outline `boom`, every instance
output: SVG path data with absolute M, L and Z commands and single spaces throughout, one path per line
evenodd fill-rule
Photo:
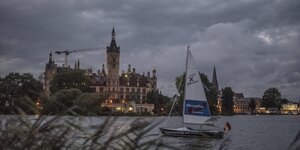
M 68 63 L 68 55 L 72 54 L 70 53 L 81 52 L 95 51 L 100 50 L 105 48 L 101 48 L 97 47 L 99 48 L 88 48 L 72 49 L 67 49 L 59 51 L 55 51 L 55 54 L 59 54 L 57 55 L 64 54 L 65 56 L 65 61 L 64 66 L 67 67 Z

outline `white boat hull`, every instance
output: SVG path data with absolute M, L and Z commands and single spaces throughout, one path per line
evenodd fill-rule
M 193 137 L 210 138 L 223 138 L 224 133 L 223 131 L 211 130 L 197 130 L 185 127 L 181 128 L 174 129 L 172 128 L 160 128 L 161 133 L 165 136 L 182 137 Z

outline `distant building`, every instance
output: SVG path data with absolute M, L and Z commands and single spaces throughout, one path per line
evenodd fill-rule
M 133 101 L 131 101 L 125 102 L 125 100 L 119 103 L 109 103 L 111 102 L 106 103 L 102 103 L 102 107 L 106 107 L 110 109 L 111 112 L 122 112 L 127 113 L 131 112 L 140 113 L 145 113 L 154 114 L 153 110 L 154 108 L 154 104 L 138 104 Z
M 298 114 L 299 113 L 298 110 L 298 104 L 296 103 L 289 102 L 285 104 L 282 104 L 281 107 L 281 114 Z
M 240 99 L 244 98 L 244 97 L 243 93 L 234 93 L 233 98 L 234 99 Z
M 234 113 L 241 114 L 250 114 L 252 111 L 251 106 L 250 108 L 250 103 L 252 99 L 254 100 L 256 105 L 255 108 L 259 108 L 260 104 L 260 99 L 258 98 L 246 98 L 242 96 L 243 97 L 238 98 L 234 97 L 234 109 L 233 107 Z M 253 110 L 255 112 L 256 111 L 255 109 Z

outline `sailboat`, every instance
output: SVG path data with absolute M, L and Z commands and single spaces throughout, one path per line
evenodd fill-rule
M 214 130 L 206 130 L 201 127 L 207 124 L 206 122 L 211 118 L 211 114 L 204 90 L 204 89 L 197 67 L 190 50 L 189 49 L 189 45 L 187 49 L 186 68 L 185 86 L 184 95 L 183 110 L 182 115 L 183 113 L 183 124 L 195 124 L 201 128 L 201 129 L 194 129 L 190 127 L 170 128 L 163 127 L 159 128 L 161 132 L 164 136 L 187 137 L 202 137 L 219 138 L 223 138 L 224 131 Z M 167 121 L 170 116 L 175 103 L 175 99 L 173 105 L 171 109 Z

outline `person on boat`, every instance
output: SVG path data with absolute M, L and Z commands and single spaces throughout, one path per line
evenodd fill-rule
M 227 121 L 224 126 L 224 131 L 230 131 L 231 130 L 231 126 Z

